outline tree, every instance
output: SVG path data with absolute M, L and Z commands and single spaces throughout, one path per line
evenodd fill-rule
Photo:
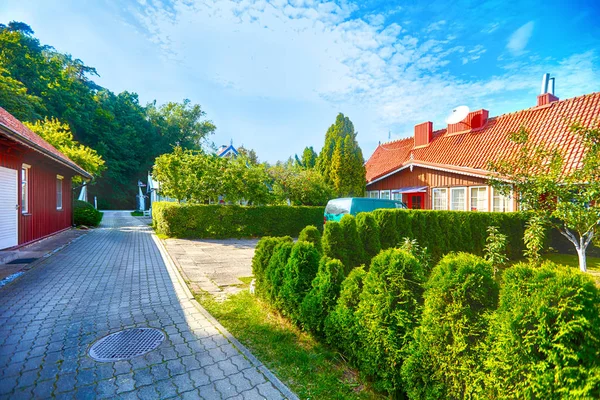
M 31 123 L 24 122 L 29 128 L 86 171 L 94 178 L 98 178 L 105 169 L 105 162 L 99 154 L 93 149 L 85 146 L 75 141 L 68 125 L 62 123 L 57 119 L 47 119 Z M 77 176 L 74 179 L 75 183 L 81 181 L 81 177 Z
M 339 113 L 334 124 L 330 126 L 326 134 L 324 146 L 316 161 L 316 168 L 324 178 L 326 183 L 334 187 L 337 196 L 341 197 L 346 196 L 363 196 L 366 183 L 366 171 L 364 167 L 364 159 L 360 148 L 356 140 L 357 133 L 354 131 L 354 127 L 349 118 Z
M 305 169 L 312 169 L 315 167 L 317 158 L 317 154 L 314 150 L 312 146 L 305 148 L 302 154 L 302 156 L 301 160 L 302 164 Z
M 585 127 L 575 123 L 571 128 L 572 133 L 578 136 L 584 152 L 580 168 L 570 168 L 566 165 L 560 148 L 552 148 L 542 144 L 529 142 L 529 133 L 525 127 L 521 127 L 519 131 L 510 135 L 509 140 L 518 147 L 517 157 L 489 163 L 493 174 L 490 181 L 494 188 L 507 195 L 513 188 L 522 207 L 533 215 L 536 221 L 533 225 L 538 232 L 543 231 L 538 227 L 541 223 L 555 228 L 573 244 L 577 252 L 581 271 L 586 271 L 586 250 L 597 232 L 600 221 L 600 132 L 597 126 Z
M 334 195 L 332 188 L 326 184 L 324 179 L 318 172 L 313 169 L 305 170 L 287 166 L 280 165 L 269 168 L 268 172 L 271 177 L 274 196 L 279 203 L 285 203 L 289 200 L 294 205 L 321 206 L 325 205 Z
M 237 150 L 239 155 L 245 157 L 248 163 L 252 164 L 253 165 L 257 165 L 259 164 L 259 160 L 255 150 L 251 149 L 248 149 L 243 146 L 241 146 L 237 148 Z

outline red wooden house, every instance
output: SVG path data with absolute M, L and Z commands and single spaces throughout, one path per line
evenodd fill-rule
M 504 197 L 488 185 L 488 163 L 494 160 L 507 159 L 516 154 L 519 146 L 508 141 L 509 134 L 518 131 L 522 125 L 528 130 L 530 140 L 535 143 L 544 143 L 548 146 L 560 149 L 565 161 L 565 168 L 570 170 L 579 167 L 583 154 L 582 147 L 577 135 L 570 131 L 571 125 L 576 122 L 588 127 L 600 125 L 600 93 L 594 93 L 561 101 L 550 92 L 539 95 L 537 105 L 531 108 L 490 118 L 489 112 L 483 109 L 469 113 L 464 120 L 435 131 L 430 121 L 415 126 L 413 137 L 381 144 L 366 163 L 367 197 L 402 199 L 411 208 L 433 209 L 438 210 L 511 211 L 516 210 L 516 203 L 512 196 Z
M 72 177 L 78 175 L 86 179 L 92 178 L 88 173 L 55 148 L 25 126 L 0 106 L 0 249 L 9 248 L 29 243 L 69 228 L 72 224 Z

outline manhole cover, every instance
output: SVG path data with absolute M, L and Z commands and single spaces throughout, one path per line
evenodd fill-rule
M 89 351 L 89 355 L 97 361 L 104 362 L 116 361 L 130 359 L 144 354 L 155 349 L 161 344 L 165 337 L 164 333 L 158 329 L 146 328 L 133 328 L 117 332 L 109 335 L 99 340 L 93 344 Z

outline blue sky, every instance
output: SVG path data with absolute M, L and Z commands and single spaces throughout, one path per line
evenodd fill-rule
M 261 160 L 280 161 L 310 145 L 320 150 L 326 129 L 341 111 L 353 120 L 366 159 L 380 142 L 410 136 L 416 123 L 432 120 L 436 130 L 444 127 L 444 118 L 454 106 L 465 104 L 472 109 L 487 108 L 493 116 L 533 106 L 539 93 L 542 74 L 547 71 L 556 77 L 556 94 L 562 99 L 600 90 L 600 6 L 597 1 L 492 1 L 488 2 L 446 1 L 353 1 L 141 0 L 3 0 L 0 4 L 0 23 L 16 20 L 30 24 L 42 42 L 69 54 L 98 69 L 97 83 L 116 92 L 127 90 L 137 92 L 143 103 L 156 99 L 160 103 L 187 98 L 200 104 L 218 128 L 213 140 L 218 145 L 233 142 L 256 150 Z

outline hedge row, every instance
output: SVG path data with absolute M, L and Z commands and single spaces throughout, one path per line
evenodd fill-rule
M 232 238 L 274 236 L 284 236 L 288 235 L 296 237 L 303 228 L 308 225 L 322 226 L 324 207 L 290 206 L 254 206 L 182 204 L 167 202 L 155 202 L 152 206 L 152 214 L 154 227 L 157 233 L 171 237 L 190 238 Z
M 286 237 L 274 246 L 261 244 L 275 239 L 261 239 L 254 262 L 258 293 L 298 324 L 335 347 L 362 372 L 373 378 L 374 386 L 389 393 L 395 398 L 425 399 L 450 398 L 500 399 L 529 398 L 563 399 L 600 397 L 600 293 L 591 278 L 575 270 L 547 263 L 540 268 L 522 264 L 507 269 L 499 283 L 494 279 L 491 265 L 480 257 L 465 253 L 451 253 L 442 258 L 427 278 L 425 269 L 414 255 L 399 249 L 386 249 L 373 258 L 368 271 L 361 267 L 354 268 L 345 279 L 341 262 L 323 255 L 318 262 L 316 247 L 303 240 L 293 244 Z
M 102 219 L 103 213 L 95 209 L 91 203 L 83 201 L 78 200 L 74 200 L 73 209 L 73 221 L 75 225 L 95 226 L 99 225 Z

